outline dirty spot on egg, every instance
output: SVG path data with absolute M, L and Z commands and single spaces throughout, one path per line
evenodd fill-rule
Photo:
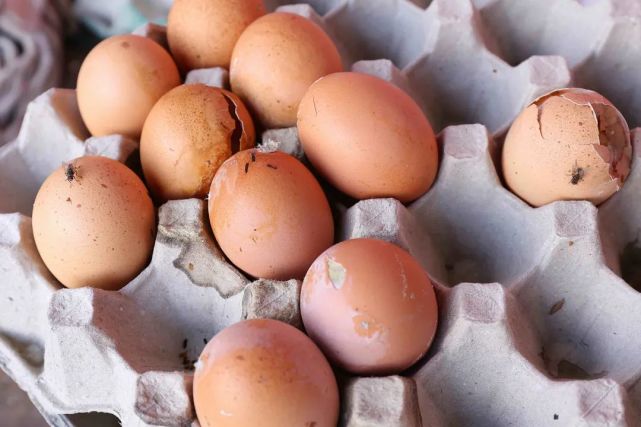
M 344 284 L 346 276 L 346 270 L 340 263 L 329 257 L 327 259 L 327 274 L 334 288 L 338 290 L 342 288 Z
M 355 332 L 360 336 L 371 338 L 378 335 L 383 331 L 381 325 L 369 316 L 365 314 L 360 313 L 352 317 Z

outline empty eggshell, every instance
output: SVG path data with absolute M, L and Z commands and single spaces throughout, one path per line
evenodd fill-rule
M 134 172 L 119 162 L 108 158 L 91 156 L 79 158 L 55 170 L 43 183 L 34 202 L 32 221 L 34 237 L 37 248 L 46 266 L 63 285 L 72 288 L 88 286 L 110 290 L 121 288 L 143 270 L 150 258 L 155 240 L 155 211 L 151 200 L 143 183 Z
M 322 175 L 336 188 L 357 199 L 393 197 L 403 202 L 407 202 L 417 198 L 428 190 L 436 177 L 438 166 L 438 153 L 436 141 L 431 125 L 417 104 L 402 90 L 379 78 L 355 72 L 330 74 L 313 83 L 300 103 L 297 126 L 301 142 L 307 157 L 317 170 Z
M 328 358 L 348 371 L 357 374 L 390 374 L 397 373 L 411 366 L 427 351 L 435 335 L 438 314 L 435 293 L 427 274 L 410 254 L 391 243 L 374 239 L 355 239 L 341 242 L 331 247 L 315 260 L 304 279 L 301 294 L 301 313 L 305 328 L 310 337 L 318 344 Z
M 200 425 L 204 427 L 245 427 L 250 426 L 273 427 L 293 426 L 336 427 L 338 419 L 339 403 L 336 379 L 325 357 L 309 338 L 296 328 L 282 322 L 266 319 L 254 319 L 237 323 L 223 330 L 208 343 L 197 362 L 194 380 L 194 403 Z
M 175 0 L 168 15 L 167 36 L 169 46 L 174 58 L 184 72 L 194 69 L 203 68 L 220 67 L 229 68 L 230 61 L 233 48 L 241 34 L 248 25 L 266 12 L 262 0 Z
M 293 157 L 281 152 L 266 153 L 255 150 L 245 150 L 234 155 L 221 166 L 213 179 L 209 196 L 209 217 L 213 232 L 222 250 L 235 265 L 252 276 L 277 280 L 302 279 L 314 259 L 332 244 L 334 231 L 331 211 L 325 194 L 313 175 L 303 164 Z
M 319 78 L 325 75 L 342 70 L 341 59 L 334 43 L 320 27 L 306 18 L 292 14 L 279 12 L 263 16 L 248 26 L 239 39 L 232 53 L 230 72 L 231 87 L 250 107 L 265 127 L 274 128 L 295 126 L 299 102 L 310 85 Z
M 254 126 L 249 113 L 240 99 L 232 93 L 221 89 L 199 84 L 177 86 L 167 93 L 157 102 L 146 119 L 141 138 L 140 151 L 142 167 L 149 188 L 156 197 L 162 200 L 180 199 L 193 197 L 204 198 L 208 193 L 214 174 L 222 163 L 234 153 L 254 146 L 255 142 Z
M 511 190 L 533 206 L 539 206 L 558 200 L 588 200 L 596 204 L 600 204 L 621 188 L 630 171 L 631 146 L 628 126 L 620 112 L 605 98 L 596 92 L 584 89 L 570 88 L 553 91 L 535 100 L 516 118 L 506 137 L 503 149 L 502 164 L 506 183 Z
M 119 35 L 104 40 L 92 49 L 83 62 L 78 75 L 77 86 L 77 96 L 79 109 L 84 122 L 90 132 L 96 137 L 111 134 L 120 134 L 136 139 L 140 136 L 143 125 L 148 113 L 159 98 L 172 88 L 180 84 L 180 77 L 176 66 L 168 52 L 157 43 L 148 38 L 135 35 Z

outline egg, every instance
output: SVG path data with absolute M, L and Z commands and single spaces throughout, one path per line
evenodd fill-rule
M 269 128 L 290 127 L 296 125 L 296 115 L 299 103 L 309 86 L 316 80 L 325 75 L 342 70 L 341 59 L 334 43 L 320 27 L 308 19 L 294 14 L 277 12 L 266 15 L 253 22 L 242 34 L 233 50 L 230 69 L 230 81 L 233 92 L 237 93 L 249 106 L 263 125 Z
M 283 322 L 267 319 L 255 319 L 240 322 L 226 328 L 209 341 L 198 360 L 194 377 L 194 402 L 199 424 L 204 427 L 245 427 L 250 426 L 273 427 L 294 426 L 335 427 L 338 421 L 339 401 L 336 379 L 325 357 L 309 338 L 297 329 Z
M 163 96 L 152 109 L 144 124 L 140 145 L 141 162 L 146 181 L 153 194 L 160 200 L 166 200 L 190 198 L 204 198 L 208 193 L 214 174 L 223 162 L 236 152 L 253 147 L 255 143 L 255 133 L 253 123 L 248 111 L 240 99 L 231 92 L 201 84 L 191 84 L 176 87 Z
M 79 158 L 55 170 L 44 182 L 38 192 L 33 207 L 32 224 L 35 243 L 42 259 L 49 270 L 65 286 L 71 288 L 87 286 L 109 290 L 117 290 L 138 275 L 148 263 L 152 252 L 155 238 L 155 211 L 151 200 L 144 185 L 134 172 L 122 164 L 109 158 L 89 156 Z
M 597 205 L 606 200 L 621 188 L 629 173 L 632 150 L 628 126 L 622 115 L 610 101 L 594 91 L 576 88 L 554 90 L 536 100 L 521 112 L 510 127 L 503 146 L 502 165 L 506 184 L 516 194 L 533 206 L 541 206 L 557 200 L 587 200 Z
M 245 150 L 234 155 L 221 166 L 213 179 L 209 195 L 209 218 L 214 235 L 223 252 L 238 267 L 254 277 L 280 280 L 301 279 L 315 258 L 332 244 L 334 231 L 332 215 L 327 199 L 316 179 L 304 165 L 292 156 L 281 152 L 263 152 L 255 150 Z
M 355 239 L 341 242 L 328 249 L 315 260 L 304 279 L 301 292 L 301 314 L 306 331 L 330 360 L 351 373 L 362 375 L 385 375 L 398 373 L 411 366 L 426 353 L 436 333 L 438 313 L 435 293 L 427 274 L 409 253 L 390 243 L 374 239 Z
M 405 203 L 416 199 L 430 188 L 437 174 L 438 164 L 438 151 L 435 136 L 430 124 L 418 105 L 402 90 L 379 78 L 355 72 L 346 72 L 328 75 L 316 81 L 305 94 L 300 104 L 297 123 L 300 139 L 306 155 L 317 171 L 333 186 L 352 197 L 359 199 L 393 197 Z
M 180 67 L 184 71 L 201 68 L 220 67 L 229 68 L 230 61 L 233 48 L 244 29 L 253 21 L 266 13 L 262 0 L 175 0 L 168 15 L 167 38 L 171 53 Z
M 177 67 L 168 52 L 155 42 L 148 38 L 135 35 L 119 35 L 103 40 L 89 52 L 82 64 L 77 78 L 77 95 L 78 105 L 83 121 L 93 136 L 102 136 L 112 134 L 120 134 L 136 139 L 140 136 L 143 125 L 148 113 L 159 98 L 172 88 L 180 84 L 180 78 Z

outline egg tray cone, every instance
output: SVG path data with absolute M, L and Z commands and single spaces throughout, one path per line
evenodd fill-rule
M 519 111 L 534 98 L 550 89 L 575 84 L 597 89 L 619 106 L 632 128 L 640 125 L 641 53 L 633 43 L 641 27 L 640 4 L 633 0 L 494 0 L 435 0 L 431 3 L 387 0 L 316 0 L 307 5 L 283 6 L 283 10 L 303 14 L 321 24 L 338 43 L 346 66 L 387 79 L 413 95 L 440 134 L 441 160 L 437 181 L 429 192 L 407 207 L 392 199 L 365 200 L 348 207 L 332 201 L 340 213 L 339 232 L 342 239 L 370 236 L 394 242 L 412 253 L 431 275 L 439 300 L 439 330 L 427 357 L 402 375 L 380 378 L 341 378 L 342 424 L 350 427 L 610 425 L 641 425 L 641 295 L 634 287 L 641 287 L 641 202 L 640 129 L 632 130 L 635 156 L 630 177 L 622 189 L 598 209 L 588 202 L 557 202 L 534 210 L 503 187 L 495 167 L 502 135 Z M 207 339 L 225 327 L 244 318 L 271 317 L 301 326 L 298 300 L 301 282 L 250 281 L 224 259 L 209 230 L 204 200 L 169 201 L 158 210 L 158 233 L 150 266 L 119 292 L 62 288 L 44 266 L 36 250 L 31 229 L 31 205 L 41 182 L 62 163 L 84 154 L 98 154 L 124 161 L 136 150 L 136 142 L 116 135 L 91 139 L 79 118 L 74 91 L 55 89 L 44 93 L 30 105 L 18 138 L 0 149 L 0 246 L 0 366 L 25 390 L 52 426 L 113 425 L 102 414 L 114 414 L 124 426 L 196 424 L 191 398 L 192 367 Z M 265 131 L 262 146 L 303 155 L 294 128 Z M 188 79 L 224 86 L 224 70 L 199 70 Z M 162 27 L 148 26 L 138 31 L 162 42 Z M 267 1 L 272 9 L 281 2 Z M 533 56 L 540 53 L 566 56 Z

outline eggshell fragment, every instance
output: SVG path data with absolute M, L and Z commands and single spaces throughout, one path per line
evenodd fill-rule
M 182 70 L 186 72 L 193 69 L 217 67 L 229 68 L 232 51 L 241 34 L 249 24 L 266 13 L 262 0 L 175 0 L 168 15 L 167 36 L 170 49 L 174 58 Z
M 350 372 L 358 374 L 388 374 L 397 373 L 411 366 L 427 351 L 435 335 L 438 314 L 435 293 L 426 273 L 414 258 L 405 251 L 390 243 L 374 239 L 355 239 L 341 242 L 331 247 L 315 260 L 304 279 L 301 294 L 301 312 L 304 325 L 308 334 L 319 346 L 328 358 Z
M 316 80 L 325 75 L 342 70 L 341 60 L 335 44 L 320 27 L 311 21 L 298 15 L 279 12 L 263 16 L 248 26 L 239 39 L 232 54 L 230 70 L 230 81 L 232 90 L 244 100 L 257 116 L 264 126 L 270 128 L 289 127 L 296 125 L 296 115 L 299 103 L 309 86 Z
M 333 427 L 337 425 L 339 408 L 338 389 L 334 375 L 325 357 L 309 338 L 295 328 L 282 322 L 266 319 L 242 321 L 225 329 L 207 344 L 198 361 L 194 378 L 194 403 L 200 425 L 204 427 L 239 427 L 254 426 L 271 427 L 296 426 Z
M 588 200 L 598 205 L 606 200 L 621 188 L 630 171 L 631 146 L 628 126 L 620 112 L 605 98 L 594 91 L 584 89 L 570 88 L 553 91 L 535 100 L 516 118 L 506 137 L 503 149 L 502 162 L 506 183 L 511 190 L 533 206 L 541 206 L 557 200 Z
M 154 195 L 162 200 L 190 198 L 204 198 L 207 194 L 215 173 L 223 162 L 236 152 L 253 147 L 255 143 L 254 127 L 249 113 L 240 99 L 231 92 L 199 84 L 177 86 L 163 96 L 152 109 L 145 123 L 142 134 L 140 148 L 141 163 L 147 184 Z
M 213 232 L 222 250 L 235 265 L 252 276 L 276 280 L 301 279 L 315 258 L 333 243 L 333 219 L 327 199 L 316 179 L 296 158 L 281 152 L 266 153 L 255 150 L 245 150 L 234 155 L 220 167 L 214 178 L 209 195 L 209 217 Z
M 46 266 L 63 285 L 72 288 L 87 286 L 110 290 L 119 289 L 140 273 L 150 259 L 155 238 L 155 211 L 151 200 L 144 185 L 134 172 L 119 162 L 108 158 L 88 156 L 79 158 L 55 170 L 43 183 L 34 202 L 32 221 L 35 243 Z
M 317 170 L 322 175 L 336 188 L 357 199 L 392 197 L 404 202 L 416 199 L 430 188 L 436 177 L 438 166 L 438 153 L 436 141 L 432 127 L 417 104 L 402 90 L 379 78 L 359 73 L 346 72 L 328 75 L 313 83 L 300 103 L 297 126 L 301 142 L 308 158 Z
M 121 35 L 105 39 L 90 51 L 82 64 L 78 75 L 77 86 L 78 106 L 84 122 L 90 132 L 95 136 L 102 136 L 112 134 L 120 134 L 136 139 L 140 136 L 143 125 L 148 113 L 159 98 L 170 89 L 180 84 L 180 77 L 176 66 L 168 52 L 155 42 L 145 37 L 134 35 Z

